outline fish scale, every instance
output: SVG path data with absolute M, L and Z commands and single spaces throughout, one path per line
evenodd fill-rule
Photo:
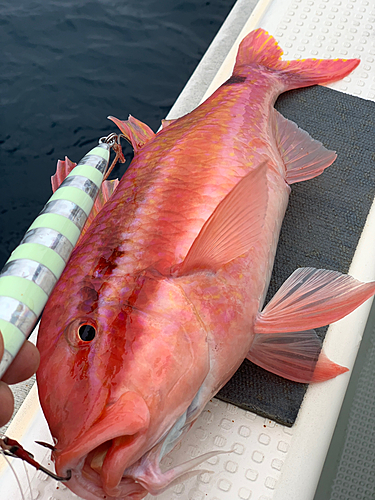
M 306 268 L 295 271 L 274 298 L 282 304 L 279 321 L 273 300 L 261 311 L 274 259 L 278 236 L 290 193 L 289 184 L 318 176 L 334 161 L 335 155 L 272 109 L 276 98 L 284 90 L 341 79 L 356 67 L 359 61 L 282 61 L 276 41 L 263 30 L 255 30 L 241 42 L 233 77 L 192 113 L 168 124 L 157 134 L 131 116 L 126 122 L 112 118 L 135 149 L 134 160 L 114 193 L 83 236 L 53 294 L 42 320 L 38 342 L 42 360 L 38 374 L 40 399 L 53 436 L 58 440 L 54 454 L 57 472 L 72 472 L 68 487 L 88 500 L 103 498 L 142 498 L 149 492 L 155 495 L 176 480 L 195 474 L 189 470 L 211 456 L 212 452 L 163 472 L 159 462 L 166 450 L 174 447 L 191 426 L 208 401 L 232 375 L 246 356 L 269 370 L 297 381 L 326 380 L 347 371 L 320 354 L 320 343 L 312 328 L 340 319 L 375 293 L 375 283 L 364 284 L 335 272 Z M 97 292 L 91 311 L 87 312 L 87 293 L 79 290 L 84 286 Z M 91 325 L 96 335 L 89 341 L 80 338 L 81 325 Z M 311 283 L 316 279 L 322 285 L 318 291 Z M 65 368 L 56 374 L 55 364 Z

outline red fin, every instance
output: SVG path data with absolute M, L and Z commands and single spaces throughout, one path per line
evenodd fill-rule
M 319 175 L 329 166 L 333 163 L 337 156 L 335 152 L 326 149 L 321 142 L 313 139 L 308 133 L 301 129 L 292 121 L 285 118 L 275 110 L 275 130 L 278 147 L 287 171 L 286 178 L 288 184 L 304 181 L 315 177 Z
M 255 63 L 263 65 L 270 68 L 276 68 L 278 65 L 283 52 L 274 37 L 264 30 L 262 29 L 257 29 L 248 34 L 241 42 L 238 51 L 235 65 L 233 73 L 235 75 L 241 73 L 241 67 Z
M 177 120 L 175 119 L 162 119 L 161 121 L 162 129 L 164 129 Z
M 111 120 L 119 127 L 121 131 L 127 139 L 132 145 L 136 153 L 145 143 L 146 143 L 156 135 L 149 126 L 138 120 L 130 115 L 129 116 L 128 120 L 124 121 L 118 119 L 112 116 L 107 117 Z
M 285 80 L 286 90 L 309 86 L 319 84 L 328 84 L 342 79 L 351 73 L 360 63 L 360 59 L 303 59 L 292 61 L 280 61 L 279 65 L 277 69 L 281 70 L 285 75 Z
M 100 211 L 111 196 L 119 183 L 119 179 L 109 180 L 103 182 L 99 191 L 92 210 L 85 224 L 78 242 L 80 240 L 96 216 Z M 51 178 L 51 184 L 54 193 L 57 189 L 74 168 L 77 164 L 69 160 L 69 158 L 65 156 L 65 161 L 58 160 L 57 164 L 56 173 Z
M 119 183 L 118 178 L 113 180 L 107 180 L 103 182 L 99 191 L 93 207 L 85 224 L 80 237 L 79 242 L 97 215 L 101 210 L 112 195 L 116 188 Z
M 56 172 L 51 178 L 52 191 L 55 192 L 59 186 L 60 186 L 63 181 L 69 174 L 77 164 L 73 162 L 66 156 L 64 161 L 58 160 L 56 170 Z
M 349 370 L 333 362 L 321 351 L 321 343 L 314 330 L 309 330 L 291 333 L 277 333 L 266 335 L 256 335 L 247 357 L 250 361 L 275 374 L 290 380 L 303 383 L 315 382 L 319 382 L 333 378 Z
M 266 211 L 268 197 L 266 172 L 268 163 L 264 162 L 258 167 L 243 178 L 239 182 L 232 190 L 219 204 L 203 226 L 182 264 L 178 265 L 172 272 L 181 275 L 200 269 L 218 270 L 220 267 L 250 250 L 254 244 L 262 228 Z
M 346 76 L 357 67 L 360 61 L 359 59 L 336 59 L 332 60 L 312 59 L 307 59 L 291 61 L 282 61 L 281 57 L 283 53 L 276 40 L 263 29 L 257 29 L 246 36 L 241 43 L 239 49 L 233 74 L 240 75 L 242 70 L 241 67 L 255 63 L 261 64 L 265 66 L 279 71 L 283 73 L 285 84 L 285 90 L 319 84 L 325 84 L 339 80 Z
M 285 282 L 255 321 L 254 329 L 255 333 L 273 333 L 297 331 L 301 331 L 326 325 L 339 320 L 351 312 L 364 302 L 375 294 L 375 282 L 363 283 L 350 276 L 338 272 L 312 268 L 299 268 Z

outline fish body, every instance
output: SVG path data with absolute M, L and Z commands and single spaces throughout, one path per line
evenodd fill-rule
M 375 284 L 364 284 L 338 273 L 307 268 L 296 271 L 261 313 L 272 269 L 280 229 L 289 198 L 290 184 L 317 176 L 334 161 L 335 155 L 275 111 L 273 105 L 278 95 L 288 89 L 341 79 L 354 69 L 359 61 L 281 61 L 281 51 L 274 39 L 261 29 L 249 34 L 241 44 L 232 77 L 193 112 L 166 125 L 157 135 L 134 117 L 125 122 L 113 119 L 133 144 L 135 153 L 132 163 L 116 189 L 87 230 L 75 250 L 45 309 L 39 332 L 38 344 L 42 362 L 37 376 L 41 403 L 52 433 L 57 442 L 54 457 L 59 475 L 72 471 L 72 478 L 66 485 L 85 499 L 141 499 L 149 492 L 157 494 L 176 479 L 190 475 L 189 469 L 211 455 L 162 473 L 158 463 L 192 425 L 209 399 L 225 384 L 246 357 L 287 378 L 302 381 L 322 381 L 345 371 L 321 355 L 315 366 L 320 346 L 310 329 L 338 320 L 375 293 Z M 278 359 L 271 344 L 279 338 L 287 349 Z M 311 359 L 299 365 L 300 353 Z M 286 359 L 293 360 L 292 368 L 286 368 Z M 310 351 L 306 355 L 306 338 Z

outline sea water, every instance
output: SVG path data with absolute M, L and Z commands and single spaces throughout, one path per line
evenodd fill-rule
M 67 156 L 76 163 L 95 145 L 99 138 L 118 129 L 106 118 L 109 114 L 125 120 L 131 114 L 157 130 L 234 4 L 236 0 L 79 0 L 0 0 L 0 35 L 1 57 L 0 88 L 0 269 L 51 195 L 50 177 L 55 173 L 56 161 Z M 125 149 L 128 164 L 133 154 L 130 146 Z M 115 176 L 123 174 L 123 168 L 115 171 Z

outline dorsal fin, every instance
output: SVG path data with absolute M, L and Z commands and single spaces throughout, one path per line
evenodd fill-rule
M 116 118 L 112 116 L 108 116 L 108 119 L 112 120 L 116 124 L 127 139 L 132 145 L 136 153 L 144 144 L 145 144 L 156 135 L 149 126 L 137 119 L 130 115 L 129 116 L 128 120 L 123 121 Z
M 267 162 L 263 162 L 242 179 L 219 204 L 204 225 L 191 247 L 184 261 L 173 269 L 171 273 L 180 276 L 202 268 L 215 271 L 227 263 L 245 253 L 255 244 L 263 226 L 268 200 L 267 177 Z
M 80 240 L 98 213 L 99 213 L 111 196 L 119 183 L 118 178 L 113 180 L 107 180 L 103 182 L 97 196 L 92 209 L 81 233 Z M 58 160 L 55 174 L 51 178 L 52 191 L 55 192 L 57 189 L 74 168 L 77 164 L 73 162 L 66 156 L 64 161 Z
M 84 227 L 81 233 L 81 239 L 97 215 L 102 209 L 106 203 L 112 195 L 116 188 L 119 183 L 119 179 L 114 179 L 112 180 L 107 180 L 103 182 L 99 191 L 93 207 L 91 211 Z
M 58 160 L 56 168 L 56 172 L 51 178 L 52 192 L 53 190 L 53 194 L 69 174 L 77 164 L 73 162 L 66 156 L 64 161 Z
M 286 168 L 286 181 L 290 184 L 307 180 L 315 177 L 319 175 L 329 166 L 333 163 L 336 158 L 336 153 L 325 148 L 322 143 L 314 139 L 306 132 L 298 127 L 294 122 L 287 119 L 274 109 L 275 123 L 275 132 L 278 148 Z

